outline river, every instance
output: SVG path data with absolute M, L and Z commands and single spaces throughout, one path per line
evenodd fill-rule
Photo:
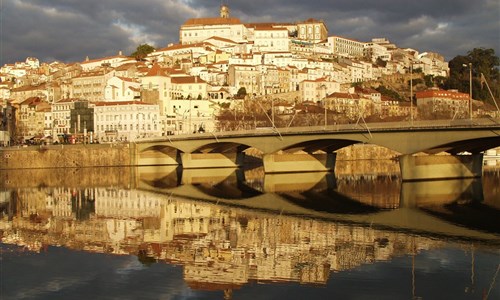
M 487 166 L 482 179 L 402 182 L 395 173 L 363 172 L 264 174 L 260 168 L 245 170 L 222 169 L 190 170 L 168 167 L 105 168 L 13 170 L 0 172 L 0 299 L 348 299 L 499 299 L 500 237 L 500 163 Z

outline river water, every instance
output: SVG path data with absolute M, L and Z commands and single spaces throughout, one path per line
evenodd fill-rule
M 486 168 L 482 180 L 455 180 L 403 183 L 396 174 L 343 172 L 337 173 L 304 173 L 264 175 L 261 169 L 243 170 L 220 169 L 208 170 L 183 170 L 171 167 L 67 169 L 0 171 L 0 299 L 361 299 L 500 299 L 499 271 L 500 265 L 500 165 Z

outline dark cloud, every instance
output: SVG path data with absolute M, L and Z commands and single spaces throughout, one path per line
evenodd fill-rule
M 37 57 L 41 60 L 81 61 L 87 56 L 92 58 L 112 55 L 120 51 L 129 54 L 141 43 L 148 43 L 160 48 L 172 42 L 178 42 L 179 27 L 190 17 L 216 17 L 222 1 L 231 7 L 231 14 L 245 22 L 293 22 L 310 18 L 323 19 L 328 26 L 330 35 L 337 35 L 362 41 L 368 41 L 375 37 L 385 37 L 400 46 L 441 53 L 448 59 L 464 54 L 475 47 L 493 48 L 498 55 L 500 51 L 500 3 L 496 0 L 443 0 L 436 4 L 434 0 L 407 1 L 395 0 L 328 0 L 306 1 L 233 0 L 229 1 L 211 0 L 120 0 L 87 0 L 83 1 L 71 0 L 13 0 L 1 2 L 1 23 L 0 64 L 22 61 L 29 56 Z

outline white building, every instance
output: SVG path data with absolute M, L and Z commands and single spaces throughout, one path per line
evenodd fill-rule
M 122 101 L 118 102 L 101 102 L 95 103 L 94 114 L 94 121 L 95 139 L 102 143 L 109 142 L 114 142 L 127 141 L 132 142 L 141 138 L 158 136 L 162 136 L 162 125 L 160 121 L 160 114 L 159 105 L 146 103 L 137 101 Z
M 215 117 L 214 117 L 217 106 L 215 102 L 204 99 L 200 100 L 192 99 L 194 100 L 180 100 L 178 99 L 169 101 L 167 108 L 168 114 L 166 130 L 168 134 L 187 134 L 199 132 L 213 132 L 215 128 Z
M 52 112 L 53 128 L 53 135 L 59 135 L 67 133 L 70 134 L 71 122 L 71 110 L 74 109 L 74 102 L 80 99 L 71 98 L 69 99 L 62 99 L 56 102 L 51 105 Z
M 105 87 L 104 98 L 105 101 L 132 101 L 140 97 L 140 83 L 132 78 L 128 78 L 115 76 L 107 80 L 107 83 Z
M 229 8 L 222 4 L 220 12 L 220 17 L 210 18 L 195 18 L 187 20 L 180 28 L 180 44 L 187 44 L 198 43 L 214 36 L 228 39 L 239 43 L 246 40 L 246 29 L 245 27 L 238 18 L 233 18 L 229 16 Z
M 80 63 L 81 66 L 84 71 L 90 71 L 96 68 L 96 67 L 107 66 L 112 67 L 110 68 L 115 68 L 123 64 L 130 62 L 132 62 L 132 59 L 122 54 L 121 50 L 118 55 L 114 56 L 99 58 L 91 60 L 87 56 L 86 60 Z
M 312 101 L 316 102 L 322 100 L 328 95 L 336 92 L 340 92 L 340 83 L 335 81 L 324 78 L 320 78 L 315 80 L 305 80 L 300 83 L 300 89 L 303 102 L 304 101 Z
M 288 30 L 285 28 L 262 27 L 254 29 L 254 50 L 262 52 L 288 52 L 290 48 L 288 34 Z
M 333 54 L 341 56 L 349 57 L 353 57 L 360 58 L 364 56 L 365 43 L 350 39 L 337 36 L 328 37 L 328 46 L 332 48 Z
M 308 42 L 317 43 L 327 39 L 328 34 L 328 30 L 325 24 L 322 20 L 308 19 L 308 20 L 297 22 L 297 36 L 299 40 L 308 41 Z

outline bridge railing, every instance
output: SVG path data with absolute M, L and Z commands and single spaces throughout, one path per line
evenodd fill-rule
M 460 128 L 472 128 L 476 127 L 481 128 L 489 127 L 496 128 L 500 128 L 500 119 L 486 118 L 480 118 L 471 120 L 469 119 L 447 120 L 427 120 L 408 122 L 409 121 L 395 122 L 358 123 L 346 124 L 335 124 L 324 126 L 307 126 L 282 128 L 268 127 L 258 128 L 249 130 L 227 131 L 219 131 L 191 134 L 173 135 L 165 137 L 151 138 L 141 139 L 141 141 L 156 140 L 159 138 L 178 139 L 184 139 L 209 137 L 214 138 L 230 136 L 255 135 L 253 136 L 274 134 L 278 135 L 311 132 L 309 133 L 332 132 L 354 132 L 365 131 L 369 133 L 372 131 L 417 130 L 427 129 Z
M 500 127 L 500 119 L 482 118 L 484 119 L 474 119 L 471 121 L 470 119 L 450 120 L 428 120 L 408 122 L 385 122 L 367 123 L 337 124 L 322 126 L 308 126 L 279 128 L 268 127 L 250 130 L 234 131 L 220 132 L 214 133 L 220 136 L 226 134 L 241 134 L 245 133 L 250 134 L 254 133 L 257 135 L 267 132 L 272 132 L 284 134 L 288 133 L 305 132 L 314 132 L 351 131 L 368 131 L 375 130 L 379 131 L 404 130 L 415 130 L 439 128 L 460 128 L 483 127 Z

